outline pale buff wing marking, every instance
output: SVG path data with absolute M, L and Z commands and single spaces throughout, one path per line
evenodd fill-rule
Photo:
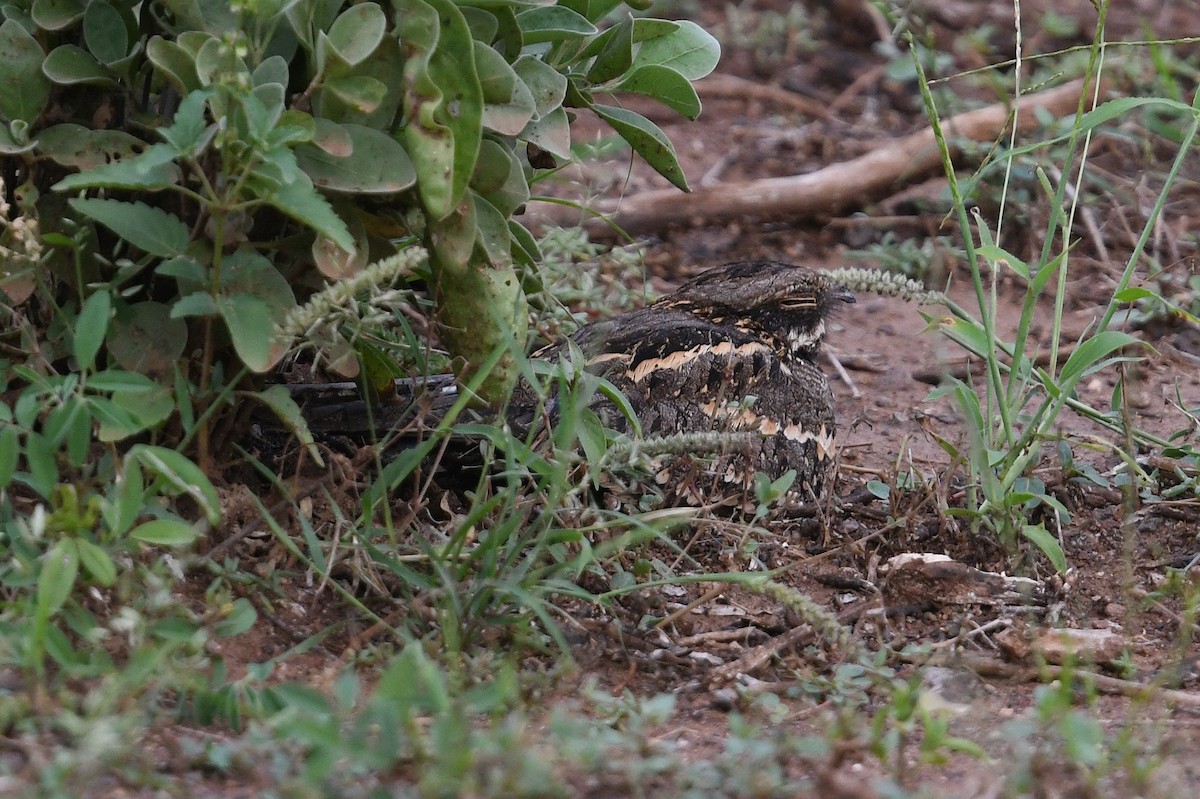
M 647 359 L 635 366 L 630 376 L 633 382 L 640 383 L 656 371 L 665 370 L 678 370 L 695 360 L 709 354 L 716 356 L 732 356 L 738 358 L 747 358 L 759 353 L 768 353 L 771 349 L 760 342 L 750 342 L 738 345 L 728 341 L 722 341 L 715 344 L 704 344 L 685 350 L 679 350 L 658 358 Z

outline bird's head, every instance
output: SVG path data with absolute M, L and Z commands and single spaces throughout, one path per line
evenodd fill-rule
M 767 343 L 783 356 L 811 358 L 816 355 L 825 332 L 825 321 L 842 302 L 854 302 L 854 295 L 844 287 L 830 280 L 825 273 L 781 262 L 766 261 L 732 263 L 706 271 L 660 300 L 657 304 L 681 308 L 717 324 L 735 326 Z

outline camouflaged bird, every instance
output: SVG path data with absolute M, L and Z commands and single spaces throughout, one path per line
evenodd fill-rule
M 853 295 L 820 272 L 780 262 L 755 261 L 733 263 L 706 271 L 646 308 L 582 327 L 571 337 L 586 358 L 586 369 L 608 379 L 627 396 L 646 437 L 711 431 L 741 433 L 740 443 L 715 459 L 697 459 L 707 479 L 673 459 L 656 477 L 678 497 L 693 504 L 721 500 L 701 494 L 726 486 L 747 493 L 758 470 L 775 479 L 794 468 L 797 476 L 791 490 L 803 499 L 822 494 L 832 465 L 835 427 L 832 391 L 816 360 L 829 313 L 842 302 L 854 302 Z M 527 429 L 532 417 L 528 411 L 537 398 L 527 386 L 516 393 L 509 415 L 517 429 Z M 610 401 L 600 396 L 592 405 L 608 425 L 623 430 L 625 422 Z M 562 359 L 570 346 L 562 341 L 535 353 L 536 358 Z M 555 411 L 551 401 L 547 409 L 553 418 Z

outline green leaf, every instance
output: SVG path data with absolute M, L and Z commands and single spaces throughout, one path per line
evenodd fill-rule
M 536 146 L 565 161 L 572 161 L 570 125 L 566 110 L 560 107 L 548 114 L 531 122 L 521 133 L 518 138 Z
M 143 374 L 115 369 L 107 369 L 91 375 L 87 380 L 87 385 L 90 390 L 100 392 L 147 393 L 157 388 L 158 384 Z
M 180 453 L 167 448 L 143 444 L 138 444 L 133 446 L 125 458 L 135 459 L 149 472 L 162 478 L 178 493 L 189 495 L 198 505 L 210 523 L 215 524 L 220 520 L 220 503 L 215 489 L 202 470 Z
M 131 538 L 149 544 L 170 547 L 183 547 L 191 545 L 198 536 L 198 532 L 194 526 L 179 520 L 166 518 L 161 518 L 148 521 L 134 528 L 129 534 Z
M 332 92 L 340 99 L 361 113 L 370 113 L 378 108 L 388 93 L 388 88 L 380 81 L 370 76 L 350 76 L 342 78 L 330 78 L 324 83 L 325 88 Z
M 478 67 L 485 100 L 482 122 L 486 128 L 506 136 L 517 136 L 536 114 L 535 101 L 529 89 L 512 68 L 495 50 L 476 42 L 476 62 Z
M 513 69 L 532 95 L 535 103 L 535 111 L 538 118 L 542 118 L 549 114 L 560 110 L 567 92 L 568 80 L 564 75 L 538 58 L 524 54 L 513 63 Z
M 72 208 L 107 227 L 122 238 L 144 252 L 166 258 L 183 255 L 186 250 L 190 234 L 187 225 L 176 216 L 157 207 L 149 206 L 140 202 L 126 202 L 108 199 L 86 198 L 72 198 L 68 201 Z
M 216 624 L 214 630 L 216 636 L 228 638 L 239 635 L 249 630 L 254 624 L 257 618 L 256 611 L 252 603 L 246 597 L 235 600 L 226 618 Z
M 62 122 L 38 133 L 38 152 L 60 164 L 84 170 L 90 170 L 113 162 L 135 157 L 147 148 L 147 143 L 123 131 L 99 129 L 89 129 L 76 124 Z
M 103 342 L 109 325 L 112 306 L 112 295 L 106 290 L 102 289 L 95 292 L 86 299 L 76 320 L 73 345 L 73 351 L 78 367 L 81 371 L 90 371 L 94 366 L 96 356 Z
M 482 143 L 481 154 L 471 181 L 471 188 L 497 208 L 504 217 L 508 218 L 529 200 L 530 194 L 527 180 L 520 162 L 511 148 L 488 139 Z
M 284 184 L 267 185 L 252 178 L 251 182 L 257 189 L 259 196 L 294 219 L 312 228 L 348 252 L 353 250 L 354 240 L 345 223 L 334 211 L 328 201 L 317 192 L 307 174 L 301 172 L 296 179 Z
M 603 424 L 596 412 L 587 406 L 579 411 L 577 434 L 588 464 L 596 468 L 601 463 L 607 451 L 607 442 Z M 598 487 L 601 475 L 599 467 L 592 470 L 593 484 Z
M 0 117 L 7 121 L 21 120 L 32 124 L 39 118 L 49 98 L 50 82 L 41 69 L 45 54 L 40 45 L 19 22 L 10 18 L 0 24 Z
M 9 423 L 0 427 L 0 490 L 6 490 L 11 483 L 20 451 L 20 443 L 17 428 Z
M 396 27 L 406 56 L 404 67 L 404 101 L 409 123 L 404 127 L 407 149 L 414 159 L 420 196 L 431 218 L 444 219 L 463 199 L 477 158 L 482 132 L 483 98 L 474 60 L 474 43 L 466 22 L 458 8 L 449 0 L 397 0 Z
M 79 569 L 79 552 L 75 538 L 61 538 L 45 555 L 37 586 L 37 603 L 39 617 L 48 619 L 63 606 L 72 593 Z
M 1162 300 L 1160 296 L 1151 290 L 1139 287 L 1129 287 L 1119 292 L 1115 295 L 1115 299 L 1119 302 L 1124 303 L 1131 303 L 1145 299 L 1151 299 Z
M 118 10 L 104 0 L 90 0 L 84 15 L 83 22 L 84 40 L 89 51 L 103 64 L 113 64 L 128 55 L 130 46 L 129 33 L 124 20 Z
M 1058 541 L 1041 523 L 1037 525 L 1024 525 L 1022 535 L 1039 549 L 1047 558 L 1059 574 L 1065 573 L 1067 569 L 1067 563 L 1065 555 Z
M 65 191 L 92 188 L 159 189 L 166 188 L 178 182 L 181 174 L 178 166 L 172 162 L 173 154 L 167 145 L 155 144 L 146 149 L 141 155 L 90 169 L 81 173 L 67 176 L 52 187 L 54 191 Z
M 690 191 L 673 146 L 665 134 L 653 123 L 643 116 L 627 109 L 597 104 L 592 107 L 596 114 L 611 125 L 653 169 L 683 191 Z
M 379 194 L 399 192 L 410 187 L 416 182 L 416 172 L 407 153 L 399 142 L 384 132 L 353 124 L 339 125 L 320 119 L 317 130 L 328 136 L 330 127 L 337 128 L 333 134 L 340 145 L 333 149 L 346 155 L 334 155 L 314 144 L 298 145 L 295 149 L 298 163 L 315 185 L 327 190 L 360 194 Z
M 1071 385 L 1082 376 L 1088 368 L 1120 348 L 1141 343 L 1137 338 L 1123 331 L 1107 330 L 1099 333 L 1080 343 L 1074 350 L 1063 366 L 1060 375 L 1060 382 L 1065 385 Z
M 105 587 L 113 585 L 116 579 L 116 567 L 112 559 L 106 551 L 94 543 L 80 537 L 76 542 L 78 547 L 80 562 L 84 569 L 94 582 Z
M 10 126 L 0 124 L 0 154 L 14 155 L 34 150 L 38 143 L 29 141 L 27 126 L 23 122 L 11 123 L 14 127 L 20 128 L 18 135 L 14 136 Z
M 1191 116 L 1194 112 L 1190 105 L 1163 97 L 1124 97 L 1108 101 L 1083 115 L 1077 128 L 1078 132 L 1086 132 L 1143 105 L 1161 105 L 1167 109 L 1176 111 Z
M 186 295 L 172 303 L 170 316 L 173 320 L 190 316 L 213 316 L 219 314 L 219 309 L 210 293 L 203 291 L 198 291 Z
M 563 6 L 555 5 L 530 9 L 517 14 L 516 18 L 526 45 L 547 42 L 561 41 L 589 36 L 597 33 L 596 27 L 584 17 L 572 10 Z
M 720 44 L 714 37 L 694 22 L 680 20 L 676 29 L 662 36 L 645 41 L 640 47 L 634 58 L 634 66 L 638 67 L 652 64 L 670 67 L 692 81 L 701 79 L 713 71 L 720 59 Z
M 604 38 L 603 45 L 596 54 L 593 62 L 586 74 L 587 80 L 594 85 L 604 84 L 625 74 L 633 64 L 633 39 L 634 23 L 632 15 L 627 13 L 620 23 L 608 29 L 598 39 Z M 588 57 L 593 44 L 598 43 L 594 40 L 582 55 Z
M 97 436 L 102 440 L 120 440 L 127 436 L 156 428 L 168 419 L 176 410 L 175 396 L 172 389 L 154 383 L 149 391 L 115 391 L 110 395 L 113 407 L 122 409 L 132 422 L 133 429 L 126 433 L 118 430 L 108 430 L 102 425 Z
M 42 65 L 42 72 L 53 82 L 60 85 L 91 84 L 114 88 L 118 87 L 117 74 L 101 63 L 90 53 L 72 44 L 65 44 L 57 47 L 49 53 Z
M 110 355 L 123 367 L 137 373 L 148 374 L 167 374 L 180 359 L 186 346 L 188 332 L 186 323 L 180 318 L 171 318 L 171 305 L 152 301 L 144 301 L 117 310 L 107 342 Z
M 353 66 L 363 62 L 376 50 L 383 38 L 386 27 L 386 17 L 381 7 L 372 1 L 351 6 L 339 15 L 327 33 L 318 34 L 317 65 L 318 73 L 325 73 L 326 50 L 331 47 L 346 64 Z
M 49 498 L 59 478 L 57 462 L 57 450 L 46 437 L 34 432 L 26 433 L 25 451 L 26 461 L 29 471 L 28 483 L 31 488 L 44 498 Z
M 264 391 L 249 393 L 250 396 L 264 403 L 296 437 L 302 446 L 307 448 L 316 465 L 324 468 L 324 463 L 307 422 L 299 406 L 285 387 L 281 385 L 274 385 Z
M 98 423 L 97 439 L 102 442 L 112 442 L 119 441 L 142 432 L 146 429 L 130 411 L 107 398 L 94 396 L 88 398 L 87 403 L 92 415 Z
M 76 23 L 83 15 L 85 8 L 84 0 L 35 0 L 31 9 L 31 17 L 39 28 L 49 31 L 58 31 L 69 27 Z
M 241 249 L 226 257 L 222 265 L 222 284 L 220 296 L 216 298 L 217 307 L 228 328 L 235 350 L 249 368 L 261 372 L 273 365 L 286 349 L 274 336 L 275 327 L 296 305 L 294 295 L 288 282 L 265 257 L 249 249 Z
M 203 88 L 196 68 L 195 56 L 179 44 L 156 35 L 151 37 L 146 47 L 147 56 L 156 69 L 184 96 Z
M 474 43 L 475 60 L 480 81 L 482 96 L 485 103 L 506 103 L 511 100 L 516 80 L 516 76 L 508 62 L 500 53 L 477 39 Z
M 701 111 L 701 104 L 698 94 L 688 79 L 672 68 L 660 65 L 646 65 L 635 69 L 617 86 L 616 91 L 627 91 L 643 94 L 659 101 L 691 120 L 697 119 Z

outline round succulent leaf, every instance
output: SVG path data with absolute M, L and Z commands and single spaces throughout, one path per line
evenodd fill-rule
M 279 55 L 274 55 L 263 60 L 254 70 L 251 74 L 251 81 L 253 86 L 261 86 L 267 84 L 276 84 L 286 87 L 290 80 L 288 60 Z
M 183 94 L 188 94 L 203 88 L 196 68 L 195 55 L 176 42 L 169 41 L 159 36 L 153 36 L 146 45 L 147 56 L 158 72 Z
M 0 154 L 13 155 L 31 151 L 38 147 L 39 141 L 28 141 L 28 125 L 19 119 L 9 124 L 20 131 L 20 137 L 14 135 L 9 126 L 0 123 Z
M 508 225 L 512 241 L 513 259 L 523 265 L 532 267 L 542 263 L 542 256 L 537 241 L 530 231 L 517 221 L 509 219 Z
M 694 22 L 679 21 L 675 30 L 643 42 L 634 57 L 634 66 L 638 67 L 653 64 L 670 67 L 689 80 L 697 80 L 710 74 L 720 60 L 720 44 L 714 37 Z
M 479 195 L 472 191 L 471 196 L 477 222 L 476 244 L 483 252 L 490 266 L 512 268 L 511 235 L 509 231 L 506 218 L 495 206 Z
M 214 34 L 201 30 L 186 30 L 179 34 L 175 41 L 179 46 L 195 60 L 198 56 L 200 51 L 207 42 L 215 38 Z
M 477 39 L 474 43 L 474 53 L 484 103 L 506 103 L 511 100 L 517 77 L 511 66 L 498 52 Z
M 383 132 L 355 124 L 338 125 L 349 140 L 350 150 L 347 155 L 339 157 L 331 155 L 324 147 L 301 144 L 295 148 L 298 163 L 317 187 L 339 192 L 375 194 L 399 192 L 410 187 L 416 182 L 416 173 L 410 157 L 400 142 Z M 318 120 L 318 135 L 328 147 L 331 142 L 342 143 L 339 136 L 321 136 L 329 131 L 330 123 Z
M 209 37 L 203 44 L 196 55 L 195 62 L 197 74 L 202 86 L 212 85 L 219 76 L 227 80 L 229 76 L 240 74 L 248 75 L 249 71 L 244 61 L 222 44 L 221 40 Z
M 701 104 L 698 94 L 690 81 L 680 73 L 671 67 L 655 64 L 650 64 L 634 68 L 619 84 L 616 90 L 638 93 L 655 99 L 689 119 L 694 121 L 701 112 Z
M 72 44 L 63 44 L 49 53 L 42 65 L 42 71 L 53 82 L 60 85 L 89 84 L 101 85 L 113 87 L 117 85 L 116 74 L 109 68 L 101 63 L 90 53 Z
M 580 38 L 594 34 L 598 31 L 595 26 L 580 14 L 564 6 L 554 5 L 522 11 L 515 16 L 520 27 L 525 45 L 547 42 L 554 42 Z
M 386 16 L 379 4 L 368 2 L 352 6 L 338 16 L 323 38 L 349 65 L 356 65 L 366 60 L 380 44 L 386 29 Z
M 39 118 L 49 98 L 50 82 L 41 69 L 45 54 L 40 45 L 18 21 L 8 18 L 0 26 L 0 115 L 6 121 L 22 120 L 29 123 Z
M 348 158 L 354 151 L 354 141 L 348 128 L 342 124 L 319 116 L 314 118 L 315 128 L 311 143 L 314 147 L 319 149 L 327 155 L 334 158 Z
M 518 138 L 552 154 L 557 157 L 568 161 L 572 159 L 571 146 L 571 134 L 569 120 L 565 109 L 559 108 L 542 117 L 534 120 L 519 134 Z
M 171 307 L 163 303 L 146 301 L 119 308 L 113 321 L 107 342 L 109 351 L 119 365 L 128 370 L 144 374 L 162 375 L 169 374 L 182 355 L 186 346 L 188 331 L 186 323 L 182 318 L 171 318 Z
M 536 115 L 536 104 L 532 94 L 523 81 L 519 79 L 507 63 L 499 60 L 513 77 L 512 89 L 508 101 L 484 104 L 482 121 L 485 128 L 505 136 L 517 136 Z M 496 52 L 485 46 L 484 51 L 491 53 Z
M 535 103 L 535 111 L 538 118 L 543 117 L 562 106 L 567 90 L 568 82 L 566 77 L 536 57 L 525 55 L 513 62 L 513 69 L 532 95 Z
M 329 78 L 324 84 L 325 88 L 354 109 L 361 113 L 371 113 L 378 108 L 387 95 L 388 89 L 381 81 L 369 76 L 350 76 L 339 78 Z
M 472 37 L 478 42 L 489 43 L 493 41 L 499 31 L 500 24 L 496 15 L 484 9 L 470 7 L 460 4 L 460 9 L 470 29 Z
M 510 216 L 529 200 L 530 194 L 527 180 L 520 162 L 511 148 L 490 140 L 484 140 L 480 155 L 472 182 L 472 188 L 494 206 L 506 217 Z
M 130 37 L 126 22 L 119 11 L 104 0 L 90 0 L 83 17 L 83 27 L 84 41 L 88 49 L 101 63 L 112 64 L 126 57 L 130 49 Z
M 354 103 L 348 102 L 338 93 L 324 86 L 317 89 L 312 98 L 314 115 L 336 122 L 348 122 L 384 130 L 394 129 L 398 112 L 403 100 L 403 93 L 395 88 L 402 86 L 404 59 L 397 37 L 387 36 L 368 60 L 355 66 L 349 66 L 333 55 L 324 77 L 326 84 L 333 80 L 370 78 L 387 88 L 381 97 L 373 94 L 369 112 L 361 110 L 361 98 L 352 97 Z
M 35 0 L 31 9 L 31 18 L 39 28 L 49 31 L 58 31 L 69 27 L 81 19 L 85 10 L 85 3 L 81 0 Z

